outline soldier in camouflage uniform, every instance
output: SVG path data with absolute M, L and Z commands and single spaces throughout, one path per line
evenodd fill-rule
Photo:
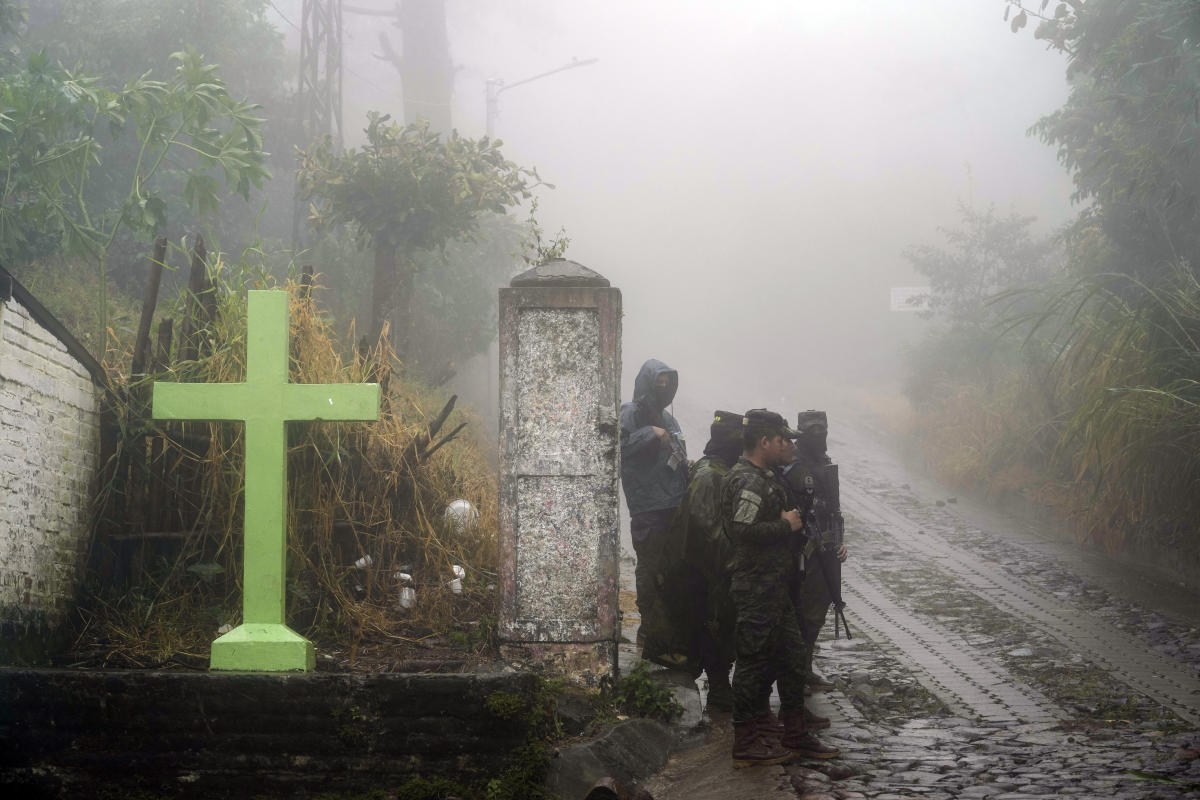
M 836 482 L 830 480 L 829 472 L 832 461 L 827 454 L 828 417 L 824 411 L 809 410 L 798 413 L 797 428 L 801 435 L 796 441 L 795 458 L 784 470 L 784 479 L 795 493 L 811 488 L 813 499 L 811 521 L 816 534 L 807 541 L 802 552 L 803 577 L 793 595 L 798 619 L 805 645 L 804 654 L 806 686 L 818 690 L 831 688 L 831 683 L 814 673 L 813 662 L 818 635 L 825 623 L 828 610 L 839 587 L 830 585 L 826 580 L 837 582 L 840 578 L 839 563 L 845 561 L 847 553 L 844 543 L 832 541 L 832 533 L 841 529 L 840 499 L 832 494 L 837 491 Z M 817 559 L 825 560 L 824 570 Z
M 794 569 L 790 543 L 804 525 L 798 510 L 788 507 L 785 490 L 772 470 L 792 461 L 794 433 L 779 414 L 756 408 L 744 415 L 743 455 L 726 478 L 722 488 L 722 508 L 726 534 L 733 548 L 730 594 L 737 615 L 736 634 L 737 668 L 733 679 L 734 719 L 733 763 L 735 767 L 780 763 L 795 754 L 813 758 L 829 758 L 838 755 L 837 749 L 824 745 L 807 731 L 804 720 L 803 642 L 788 589 Z M 762 712 L 768 701 L 773 680 L 778 682 L 781 703 L 780 720 L 784 727 L 783 739 L 775 739 L 769 731 L 771 719 Z
M 729 595 L 729 563 L 731 552 L 721 515 L 721 488 L 723 480 L 742 453 L 742 415 L 716 410 L 703 457 L 692 466 L 688 490 L 675 521 L 681 532 L 686 567 L 690 581 L 687 588 L 690 602 L 687 612 L 696 633 L 696 647 L 699 664 L 708 677 L 707 707 L 711 711 L 731 712 L 733 703 L 729 674 L 735 657 L 734 642 L 734 611 Z
M 833 685 L 815 673 L 812 666 L 818 636 L 836 592 L 840 594 L 840 562 L 846 559 L 846 549 L 839 543 L 842 524 L 836 478 L 829 473 L 836 468 L 826 454 L 827 418 L 825 412 L 810 410 L 799 413 L 797 429 L 801 435 L 796 441 L 794 460 L 781 470 L 781 479 L 788 488 L 791 498 L 810 497 L 810 512 L 806 521 L 807 539 L 797 550 L 797 579 L 792 588 L 792 597 L 804 644 L 803 653 L 806 693 L 828 690 Z M 805 707 L 805 720 L 810 731 L 830 727 L 830 718 L 821 716 Z

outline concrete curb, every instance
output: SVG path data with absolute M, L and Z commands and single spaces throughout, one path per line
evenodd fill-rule
M 566 800 L 581 800 L 599 779 L 612 776 L 626 786 L 631 786 L 657 773 L 668 760 L 675 736 L 671 727 L 653 720 L 638 718 L 619 723 L 605 735 L 592 741 L 569 746 L 562 749 L 552 765 L 547 780 L 547 786 L 555 795 Z
M 670 685 L 676 700 L 684 707 L 684 713 L 672 725 L 645 718 L 631 719 L 618 723 L 602 737 L 561 748 L 551 765 L 545 784 L 555 796 L 564 800 L 582 800 L 599 779 L 613 777 L 626 787 L 632 787 L 655 775 L 664 767 L 672 753 L 700 743 L 703 739 L 704 720 L 700 695 L 693 680 L 689 686 L 672 679 L 662 681 Z

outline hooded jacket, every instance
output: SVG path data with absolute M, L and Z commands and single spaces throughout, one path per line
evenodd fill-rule
M 635 380 L 633 402 L 622 404 L 620 417 L 621 431 L 621 470 L 622 484 L 630 514 L 676 508 L 680 504 L 688 486 L 688 468 L 685 443 L 679 424 L 666 409 L 673 399 L 679 382 L 676 371 L 656 359 L 650 359 L 643 364 Z M 659 441 L 653 430 L 655 426 L 666 430 L 674 442 L 674 448 Z M 668 391 L 662 396 L 656 390 L 656 379 L 665 374 L 669 379 Z

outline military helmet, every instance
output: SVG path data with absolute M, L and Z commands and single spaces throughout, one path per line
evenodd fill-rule
M 827 415 L 825 411 L 809 409 L 798 413 L 797 418 L 797 429 L 803 433 L 808 429 L 816 425 L 821 425 L 828 431 L 828 424 Z
M 767 427 L 777 430 L 779 434 L 788 439 L 796 439 L 801 435 L 798 431 L 791 429 L 782 415 L 767 409 L 752 409 L 747 411 L 742 420 L 743 426 L 760 426 Z

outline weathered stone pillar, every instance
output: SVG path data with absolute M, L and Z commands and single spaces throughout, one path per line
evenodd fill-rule
M 519 275 L 500 291 L 500 519 L 499 556 L 502 592 L 499 625 L 502 655 L 510 661 L 590 684 L 615 669 L 619 632 L 618 605 L 619 556 L 618 529 L 619 428 L 618 424 L 622 295 L 603 276 L 570 260 L 556 259 Z

